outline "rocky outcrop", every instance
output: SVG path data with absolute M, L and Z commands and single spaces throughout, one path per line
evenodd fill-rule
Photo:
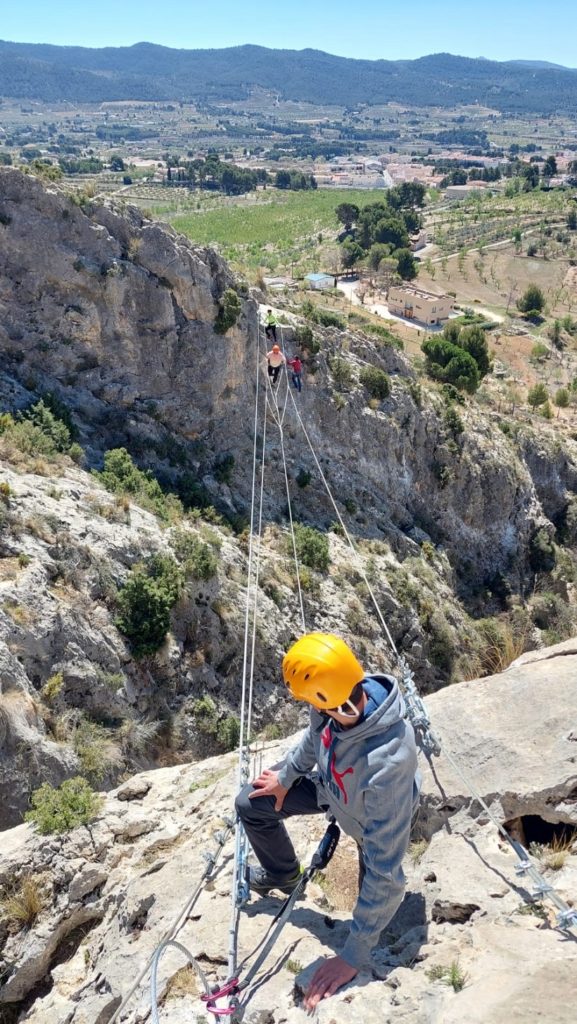
M 40 837 L 25 824 L 3 834 L 2 885 L 14 888 L 25 874 L 35 877 L 44 904 L 32 927 L 19 929 L 5 914 L 0 930 L 3 962 L 0 1001 L 9 1019 L 35 1024 L 106 1024 L 168 927 L 176 920 L 204 870 L 203 854 L 216 848 L 215 834 L 232 806 L 237 755 L 231 754 L 202 763 L 147 772 L 108 795 L 95 823 L 60 837 Z M 371 970 L 318 1008 L 319 1021 L 426 1024 L 500 1024 L 536 1016 L 546 1024 L 571 1024 L 577 947 L 556 929 L 547 905 L 526 903 L 526 881 L 515 874 L 516 857 L 443 754 L 425 773 L 421 841 L 407 858 L 408 894 L 380 941 Z M 565 827 L 569 836 L 577 831 L 575 751 L 577 640 L 526 657 L 502 675 L 457 685 L 429 697 L 428 705 L 436 732 L 500 822 L 526 829 Z M 343 838 L 322 884 L 311 884 L 254 984 L 246 993 L 245 1020 L 251 1023 L 303 1020 L 302 991 L 317 959 L 341 949 L 356 891 L 355 845 Z M 178 936 L 214 982 L 226 975 L 231 873 L 228 845 L 214 882 L 205 888 Z M 167 1023 L 205 1017 L 194 977 L 178 952 L 168 950 L 160 968 L 160 1020 Z M 255 949 L 280 904 L 273 897 L 253 900 L 242 914 L 239 938 L 241 960 Z M 533 831 L 535 861 L 563 898 L 570 901 L 577 896 L 577 855 L 568 850 L 555 871 L 545 865 L 543 841 Z M 289 827 L 304 861 L 310 856 L 323 830 L 322 821 L 293 819 Z M 141 986 L 121 1019 L 129 1022 L 147 1019 L 151 1002 L 147 986 Z M 265 765 L 281 756 L 289 740 L 262 751 Z M 454 988 L 446 980 L 452 967 Z

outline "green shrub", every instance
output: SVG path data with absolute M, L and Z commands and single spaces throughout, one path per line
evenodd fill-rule
M 530 566 L 533 572 L 549 572 L 554 568 L 556 559 L 554 543 L 545 529 L 541 528 L 532 536 L 529 545 L 529 554 Z
M 320 594 L 320 583 L 318 578 L 314 572 L 305 565 L 301 565 L 299 571 L 299 576 L 300 586 L 303 592 L 307 593 L 312 597 L 318 597 Z M 296 589 L 297 585 L 296 573 L 293 580 L 293 588 Z
M 307 470 L 302 467 L 300 467 L 298 472 L 296 476 L 296 482 L 300 488 L 304 488 L 310 483 L 311 477 L 311 472 Z
M 218 457 L 214 464 L 213 471 L 215 477 L 219 482 L 229 484 L 231 480 L 231 476 L 235 461 L 234 455 L 228 453 Z
M 0 418 L 0 433 L 6 440 L 23 453 L 32 456 L 40 456 L 49 460 L 55 458 L 58 454 L 58 450 L 53 438 L 27 419 L 16 421 L 8 414 L 3 414 Z
M 42 395 L 42 400 L 46 408 L 50 410 L 54 417 L 61 422 L 67 427 L 71 440 L 76 441 L 79 435 L 78 430 L 74 422 L 68 405 L 53 392 L 47 392 Z
M 5 481 L 0 483 L 0 500 L 7 506 L 10 504 L 11 490 L 9 483 Z
M 180 474 L 175 484 L 175 489 L 185 508 L 205 509 L 211 505 L 212 499 L 205 486 L 188 470 Z
M 184 566 L 186 575 L 195 579 L 203 580 L 207 580 L 211 578 L 216 574 L 218 566 L 218 560 L 213 550 L 209 545 L 197 540 L 194 547 L 186 561 Z
M 136 658 L 154 653 L 163 643 L 170 625 L 170 611 L 182 591 L 183 581 L 182 573 L 172 556 L 156 555 L 149 559 L 146 564 L 134 567 L 118 597 L 119 614 L 116 620 L 117 627 L 129 640 Z
M 464 431 L 464 423 L 455 408 L 451 407 L 446 410 L 444 417 L 445 428 L 455 441 Z
M 383 400 L 389 396 L 390 392 L 390 384 L 388 376 L 384 371 L 376 367 L 371 366 L 361 369 L 359 377 L 361 383 L 373 398 Z
M 137 468 L 125 447 L 107 451 L 104 456 L 104 470 L 93 473 L 109 491 L 116 494 L 133 495 L 138 504 L 150 511 L 165 521 L 180 517 L 183 511 L 181 502 L 172 494 L 165 494 L 158 481 L 149 470 L 144 471 Z
M 240 735 L 240 724 L 238 719 L 234 716 L 226 716 L 223 720 L 218 723 L 217 738 L 219 744 L 226 752 L 234 750 L 237 747 Z
M 453 384 L 456 388 L 472 393 L 477 389 L 480 381 L 479 369 L 475 360 L 467 351 L 443 337 L 426 339 L 421 346 L 426 358 L 426 368 L 429 375 L 436 380 Z
M 56 789 L 46 782 L 33 793 L 31 799 L 32 809 L 25 814 L 25 819 L 33 823 L 41 834 L 64 833 L 80 825 L 87 824 L 95 818 L 101 806 L 102 800 L 92 789 L 86 779 L 79 776 L 66 781 Z
M 417 408 L 421 408 L 422 404 L 422 392 L 421 387 L 418 381 L 414 380 L 410 380 L 408 384 L 408 390 Z
M 362 329 L 362 333 L 378 337 L 384 346 L 395 348 L 402 351 L 404 348 L 403 340 L 394 335 L 386 328 L 381 325 L 367 322 L 363 322 Z
M 535 595 L 531 604 L 531 617 L 537 628 L 557 637 L 558 641 L 570 638 L 574 630 L 574 624 L 572 618 L 570 606 L 558 595 L 552 592 L 546 592 Z
M 540 405 L 542 405 L 548 401 L 548 394 L 546 386 L 543 383 L 539 382 L 529 389 L 527 399 L 530 406 L 534 410 Z
M 436 553 L 434 545 L 428 541 L 423 541 L 421 544 L 421 552 L 425 560 L 430 563 L 434 562 Z
M 442 673 L 449 676 L 452 668 L 455 656 L 455 644 L 451 633 L 448 627 L 441 620 L 437 620 L 433 617 L 430 622 L 430 632 L 428 637 L 429 651 L 430 658 L 433 664 L 437 666 Z
M 71 445 L 67 453 L 70 458 L 78 465 L 81 465 L 84 459 L 84 450 L 79 443 L 75 442 L 71 444 Z
M 107 733 L 102 726 L 83 716 L 78 722 L 72 734 L 71 740 L 73 749 L 79 759 L 82 775 L 87 777 L 93 782 L 100 782 L 105 776 L 110 765 L 110 759 L 106 754 Z
M 237 293 L 234 289 L 229 288 L 225 290 L 224 294 L 219 304 L 218 312 L 214 324 L 214 329 L 217 334 L 225 334 L 237 321 L 241 311 L 241 302 Z
M 312 527 L 295 524 L 295 539 L 297 554 L 300 561 L 310 568 L 326 572 L 330 563 L 328 537 Z
M 70 431 L 64 422 L 55 415 L 42 399 L 22 413 L 22 419 L 29 422 L 43 433 L 52 443 L 55 452 L 67 452 L 72 441 Z
M 177 557 L 183 564 L 185 575 L 195 579 L 208 580 L 217 573 L 218 561 L 214 548 L 219 539 L 215 533 L 215 540 L 210 543 L 205 543 L 192 532 L 184 530 L 177 530 L 173 535 L 171 543 Z M 207 536 L 214 532 L 207 527 L 204 532 Z
M 336 327 L 344 331 L 346 325 L 344 319 L 339 315 L 323 309 L 317 308 L 314 315 L 314 318 L 316 322 L 325 327 Z
M 460 391 L 450 383 L 445 383 L 441 385 L 440 392 L 448 408 L 455 403 L 465 406 L 466 400 Z
M 51 675 L 41 690 L 41 697 L 50 705 L 57 697 L 62 690 L 63 682 L 63 675 L 61 671 Z
M 317 354 L 320 350 L 320 343 L 314 339 L 312 330 L 308 325 L 298 326 L 295 330 L 294 337 L 295 346 L 296 345 L 308 350 L 313 355 Z
M 169 628 L 171 604 L 165 592 L 142 571 L 133 571 L 118 596 L 119 614 L 116 620 L 117 627 L 130 641 L 135 656 L 139 657 L 155 652 L 163 643 Z
M 330 360 L 330 368 L 335 388 L 340 391 L 349 388 L 353 382 L 354 378 L 353 372 L 350 365 L 346 361 L 340 357 L 336 357 Z
M 233 716 L 229 716 L 219 719 L 215 702 L 210 696 L 206 695 L 194 701 L 192 709 L 197 727 L 201 733 L 214 738 L 221 749 L 226 752 L 236 748 L 240 734 L 240 725 L 238 719 Z

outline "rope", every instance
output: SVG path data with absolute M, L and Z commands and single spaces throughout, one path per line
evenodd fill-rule
M 266 406 L 270 409 L 279 431 L 303 630 L 306 629 L 288 477 L 283 427 L 289 391 L 295 412 L 346 540 L 360 564 L 360 571 L 386 637 L 401 671 L 408 714 L 424 742 L 423 746 L 428 756 L 442 752 L 440 742 L 431 730 L 427 710 L 417 691 L 413 675 L 403 655 L 399 653 L 365 571 L 362 558 L 347 529 L 320 464 L 288 382 L 282 414 L 269 377 L 268 381 L 274 406 L 266 395 L 263 422 L 256 567 L 254 582 L 252 578 L 255 508 L 258 414 L 259 408 L 259 340 L 257 336 L 257 358 L 250 529 L 241 698 L 238 780 L 240 789 L 248 775 L 248 749 L 252 710 L 263 508 L 266 431 Z M 221 989 L 211 995 L 207 980 L 198 963 L 186 948 L 173 937 L 185 921 L 234 826 L 232 821 L 218 839 L 219 847 L 215 855 L 209 854 L 207 867 L 195 892 L 182 912 L 156 948 L 155 952 L 110 1020 L 113 1024 L 151 966 L 151 1001 L 153 1024 L 159 1024 L 157 1001 L 157 975 L 159 962 L 165 950 L 171 946 L 183 953 L 195 970 L 205 989 L 204 1002 L 213 1016 L 236 1016 L 239 1009 L 235 994 L 248 986 L 264 961 L 288 917 L 301 886 L 288 899 L 259 946 L 261 953 L 240 986 L 236 977 L 239 910 L 247 887 L 245 875 L 247 852 L 247 840 L 240 823 L 236 822 L 235 877 L 229 951 L 229 979 Z M 530 861 L 528 853 L 522 844 L 512 839 L 450 753 L 444 748 L 445 755 L 454 770 L 518 857 L 517 875 L 528 875 L 536 883 L 533 898 L 549 898 L 557 910 L 558 927 L 577 930 L 577 913 L 556 892 Z M 254 588 L 252 608 L 252 645 L 249 671 L 248 660 L 251 582 Z M 211 1005 L 216 999 L 228 997 L 228 1008 Z
M 167 948 L 172 947 L 177 948 L 188 960 L 192 966 L 204 987 L 206 997 L 210 997 L 210 988 L 206 977 L 200 966 L 184 945 L 174 939 L 170 939 L 163 942 L 158 946 L 153 958 L 151 968 L 151 983 L 150 987 L 151 1001 L 151 1008 L 153 1024 L 159 1024 L 157 989 L 157 975 L 159 962 L 163 954 Z
M 427 757 L 440 754 L 440 744 L 433 732 L 427 710 L 415 686 L 413 674 L 404 656 L 399 653 L 364 568 L 363 558 L 348 531 L 317 456 L 294 397 L 291 390 L 291 398 L 295 412 L 332 505 L 336 514 L 345 538 L 357 560 L 357 564 L 388 642 L 399 667 L 402 679 L 403 689 L 408 715 Z
M 242 789 L 248 778 L 250 757 L 248 747 L 252 717 L 252 708 L 258 602 L 258 588 L 263 505 L 266 428 L 266 412 L 263 416 L 262 447 L 258 523 L 259 527 L 255 570 L 253 579 L 253 565 L 257 451 L 258 443 L 260 356 L 259 330 L 256 342 L 256 377 L 253 437 L 253 455 L 250 526 L 243 655 L 243 670 L 241 692 L 241 710 L 239 734 L 238 791 Z M 229 949 L 228 958 L 229 978 L 233 977 L 236 971 L 240 906 L 248 900 L 250 894 L 247 882 L 248 840 L 241 824 L 238 820 L 236 825 L 231 914 L 229 930 Z M 251 586 L 253 586 L 252 617 L 252 630 L 250 629 L 251 599 Z M 249 636 L 253 638 L 249 664 Z
M 297 548 L 292 509 L 285 447 L 284 442 L 284 430 L 283 426 L 290 387 L 286 380 L 284 407 L 281 417 L 275 390 L 269 380 L 270 390 L 272 395 L 272 404 L 269 398 L 268 405 L 279 432 L 286 495 L 294 562 L 301 621 L 303 632 L 306 632 L 306 622 Z M 281 349 L 284 355 L 284 344 L 282 326 L 279 325 L 280 333 Z M 291 396 L 294 404 L 294 398 L 291 391 Z

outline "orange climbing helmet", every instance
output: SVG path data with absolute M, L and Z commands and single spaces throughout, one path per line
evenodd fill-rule
M 276 353 L 280 352 L 280 348 L 278 344 L 274 344 L 272 347 L 272 351 Z
M 282 667 L 284 681 L 296 699 L 307 701 L 319 710 L 334 709 L 346 702 L 355 687 L 364 677 L 364 671 L 351 650 L 345 642 L 336 635 L 316 632 L 305 635 L 293 644 L 284 657 Z

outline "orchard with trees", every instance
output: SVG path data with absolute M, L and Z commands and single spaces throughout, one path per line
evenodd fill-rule
M 336 210 L 337 219 L 344 225 L 346 232 L 354 235 L 354 242 L 349 237 L 342 243 L 347 255 L 343 257 L 344 266 L 350 266 L 366 257 L 372 270 L 378 271 L 382 260 L 395 260 L 395 274 L 405 280 L 412 280 L 417 274 L 417 264 L 410 250 L 410 236 L 421 228 L 420 208 L 424 205 L 426 191 L 424 184 L 413 182 L 405 182 L 385 192 L 383 200 L 360 209 L 353 203 L 341 203 Z

